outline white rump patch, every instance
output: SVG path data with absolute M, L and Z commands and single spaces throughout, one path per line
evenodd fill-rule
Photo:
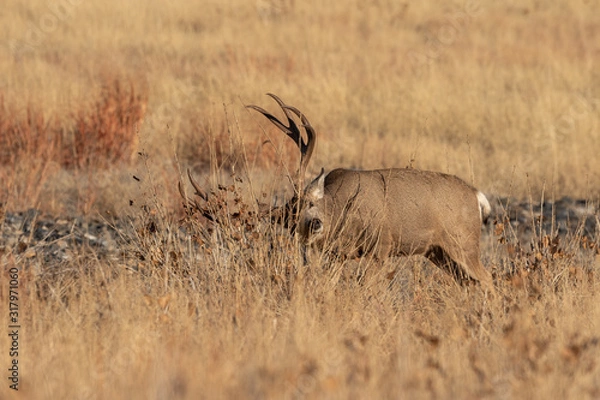
M 480 219 L 483 221 L 491 212 L 491 206 L 485 195 L 481 192 L 477 192 L 477 197 L 479 205 L 480 215 Z

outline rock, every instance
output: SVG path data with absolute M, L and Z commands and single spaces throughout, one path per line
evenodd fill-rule
M 518 201 L 513 198 L 506 198 L 489 196 L 489 201 L 493 208 L 489 220 L 494 221 L 509 222 L 519 241 L 523 243 L 531 241 L 535 233 L 539 236 L 547 235 L 570 236 L 577 235 L 594 239 L 598 226 L 598 208 L 596 204 L 590 201 L 565 197 L 556 201 L 545 201 L 533 204 L 525 201 Z
M 110 223 L 92 218 L 76 217 L 69 218 L 48 216 L 35 209 L 30 209 L 24 212 L 10 212 L 4 209 L 0 215 L 0 258 L 12 253 L 36 263 L 49 263 L 38 267 L 42 269 L 75 259 L 86 250 L 92 250 L 95 258 L 122 263 L 135 271 L 140 255 L 140 230 L 136 231 L 135 223 L 125 218 Z M 493 234 L 496 223 L 503 223 L 505 233 L 510 231 L 511 238 L 523 244 L 544 235 L 570 237 L 585 237 L 594 241 L 597 236 L 599 217 L 597 204 L 589 201 L 567 197 L 558 200 L 532 204 L 511 198 L 487 196 L 493 209 L 487 228 L 487 234 Z M 190 238 L 184 226 L 179 226 L 176 235 L 183 241 Z M 188 242 L 182 242 L 183 246 L 189 246 Z

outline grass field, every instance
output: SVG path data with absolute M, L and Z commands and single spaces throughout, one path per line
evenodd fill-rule
M 562 239 L 558 248 L 540 232 L 533 243 L 518 243 L 509 226 L 498 225 L 483 237 L 483 263 L 493 271 L 500 296 L 489 299 L 476 287 L 461 288 L 420 258 L 391 259 L 380 265 L 367 261 L 321 260 L 302 266 L 297 244 L 283 228 L 247 217 L 248 230 L 234 224 L 215 226 L 185 213 L 177 186 L 188 167 L 205 188 L 232 187 L 242 206 L 289 195 L 298 158 L 293 144 L 246 104 L 277 110 L 265 93 L 272 91 L 305 113 L 320 136 L 309 170 L 312 177 L 322 168 L 414 167 L 456 174 L 489 195 L 528 199 L 533 204 L 570 195 L 597 204 L 600 194 L 600 7 L 598 0 L 540 1 L 393 2 L 388 1 L 329 3 L 291 0 L 159 1 L 5 0 L 0 16 L 0 225 L 5 212 L 35 208 L 52 217 L 81 215 L 124 226 L 122 255 L 106 259 L 82 244 L 67 261 L 47 263 L 23 237 L 16 246 L 0 244 L 0 297 L 3 332 L 0 336 L 1 399 L 98 398 L 599 398 L 600 390 L 599 235 L 585 238 L 577 231 Z M 19 277 L 19 391 L 10 390 L 9 281 L 15 267 Z

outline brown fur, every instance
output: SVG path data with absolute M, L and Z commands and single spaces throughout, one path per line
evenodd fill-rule
M 293 233 L 297 228 L 305 244 L 323 250 L 331 246 L 342 254 L 358 256 L 370 256 L 381 259 L 391 256 L 421 254 L 452 275 L 460 282 L 465 278 L 479 281 L 493 291 L 491 275 L 480 262 L 480 233 L 482 220 L 489 211 L 489 204 L 485 196 L 456 176 L 412 169 L 388 169 L 365 171 L 342 169 L 333 170 L 325 177 L 323 172 L 301 193 L 301 181 L 316 144 L 317 134 L 303 113 L 295 107 L 286 105 L 277 95 L 267 94 L 278 103 L 286 117 L 288 126 L 263 108 L 253 105 L 247 106 L 261 113 L 299 146 L 301 158 L 295 195 L 283 208 L 269 211 L 276 221 L 283 221 Z M 302 135 L 294 117 L 299 118 L 306 135 L 306 139 Z
M 369 255 L 381 259 L 391 256 L 410 255 L 423 255 L 459 280 L 463 278 L 471 278 L 491 287 L 491 275 L 480 262 L 480 238 L 482 215 L 476 189 L 457 177 L 441 173 L 409 169 L 390 169 L 367 171 L 337 169 L 330 172 L 324 179 L 322 174 L 305 189 L 305 207 L 299 217 L 299 231 L 304 243 L 323 249 L 324 245 L 336 241 L 344 253 L 359 256 Z

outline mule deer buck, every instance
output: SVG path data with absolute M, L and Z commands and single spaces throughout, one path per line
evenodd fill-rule
M 492 276 L 483 266 L 480 260 L 480 237 L 482 221 L 490 214 L 490 204 L 482 193 L 456 176 L 440 173 L 407 168 L 403 169 L 398 168 L 371 170 L 336 169 L 325 175 L 324 170 L 302 190 L 302 180 L 316 143 L 316 132 L 303 113 L 296 108 L 285 104 L 281 99 L 272 94 L 268 94 L 280 106 L 288 121 L 288 126 L 262 108 L 252 105 L 247 106 L 260 112 L 297 144 L 301 153 L 298 184 L 295 189 L 295 195 L 283 208 L 270 210 L 293 231 L 297 230 L 304 247 L 314 247 L 319 250 L 328 249 L 334 241 L 338 249 L 344 253 L 360 257 L 370 256 L 381 260 L 391 256 L 412 255 L 423 255 L 439 267 L 450 274 L 460 283 L 465 279 L 476 280 L 493 292 Z M 294 117 L 299 118 L 306 135 L 306 141 L 302 136 Z

